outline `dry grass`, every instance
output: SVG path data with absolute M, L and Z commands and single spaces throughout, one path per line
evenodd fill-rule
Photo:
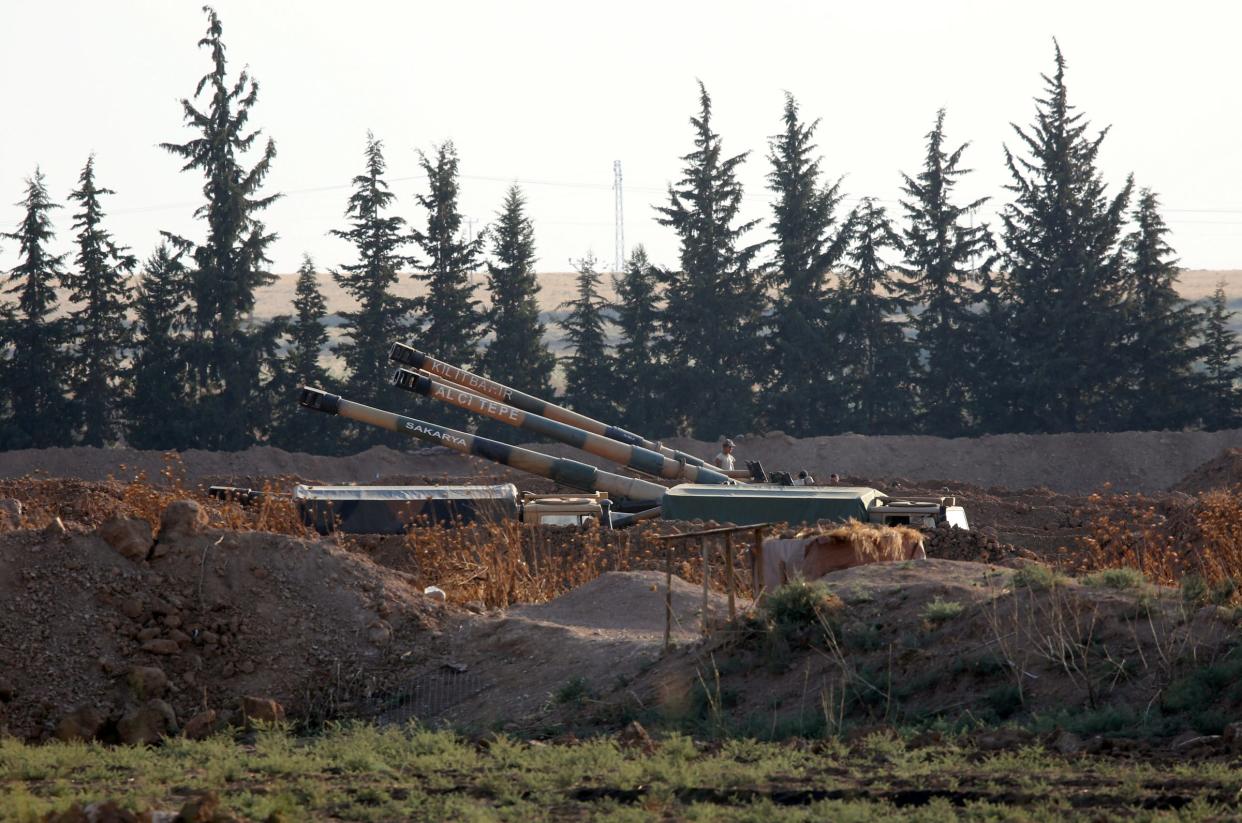
M 1187 578 L 1197 578 L 1211 587 L 1229 586 L 1242 577 L 1242 486 L 1206 492 L 1194 498 L 1156 501 L 1138 495 L 1124 497 L 1121 505 L 1104 509 L 1089 522 L 1089 535 L 1081 540 L 1082 556 L 1077 560 L 1081 571 L 1121 568 L 1137 569 L 1149 582 L 1165 585 L 1177 585 Z

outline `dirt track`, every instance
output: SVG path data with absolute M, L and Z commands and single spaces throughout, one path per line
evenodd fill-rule
M 883 483 L 896 478 L 919 482 L 951 480 L 975 486 L 1014 489 L 1045 487 L 1053 491 L 1072 494 L 1095 491 L 1110 483 L 1118 491 L 1154 492 L 1169 489 L 1198 466 L 1231 447 L 1242 446 L 1242 429 L 1216 432 L 1135 432 L 1102 434 L 1008 435 L 955 439 L 914 436 L 867 437 L 856 435 L 796 439 L 780 434 L 737 437 L 737 454 L 741 460 L 759 459 L 767 469 L 808 470 L 821 479 L 833 472 Z M 446 477 L 504 478 L 511 481 L 530 478 L 476 458 L 465 458 L 439 447 L 408 452 L 380 446 L 350 457 L 336 458 L 288 452 L 270 447 L 254 447 L 244 452 L 226 453 L 191 450 L 179 454 L 189 482 L 246 482 L 265 477 L 292 477 L 321 482 L 370 482 L 401 477 L 409 482 L 431 482 Z M 22 476 L 37 471 L 60 477 L 100 480 L 113 476 L 126 479 L 143 470 L 154 481 L 166 464 L 163 453 L 81 447 L 0 452 L 0 478 Z M 706 457 L 715 454 L 716 444 L 673 438 L 667 444 Z M 536 449 L 610 466 L 568 446 L 538 444 Z

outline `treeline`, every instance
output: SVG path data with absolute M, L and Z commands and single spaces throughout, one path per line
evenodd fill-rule
M 814 140 L 819 121 L 805 119 L 791 95 L 766 155 L 772 214 L 764 223 L 742 220 L 738 170 L 749 154 L 727 155 L 713 126 L 711 98 L 702 86 L 683 174 L 658 207 L 659 221 L 681 241 L 677 266 L 657 266 L 639 246 L 613 280 L 614 303 L 601 296 L 602 273 L 591 254 L 578 261 L 577 295 L 562 308 L 564 402 L 585 413 L 654 437 L 688 433 L 702 438 L 778 428 L 792 435 L 922 433 L 951 436 L 998 432 L 1050 432 L 1238 426 L 1240 353 L 1222 287 L 1205 307 L 1186 303 L 1174 291 L 1179 271 L 1156 193 L 1127 181 L 1110 191 L 1095 163 L 1103 138 L 1068 101 L 1060 48 L 1031 126 L 1019 127 L 1004 154 L 1011 178 L 997 227 L 973 218 L 983 201 L 958 196 L 967 146 L 949 142 L 942 110 L 926 136 L 923 168 L 906 176 L 897 213 L 864 196 L 848 211 L 840 182 L 825 169 Z M 256 289 L 273 281 L 267 251 L 275 238 L 263 214 L 278 195 L 263 189 L 277 150 L 251 123 L 259 86 L 245 71 L 230 77 L 219 17 L 209 8 L 205 47 L 212 65 L 182 109 L 191 140 L 161 144 L 203 180 L 202 239 L 167 234 L 142 263 L 106 229 L 105 196 L 90 157 L 72 193 L 74 252 L 55 254 L 54 203 L 38 170 L 27 184 L 22 222 L 4 237 L 18 244 L 20 263 L 5 274 L 8 299 L 0 310 L 0 448 L 125 444 L 143 448 L 239 449 L 260 442 L 305 451 L 343 452 L 393 440 L 382 433 L 297 411 L 296 387 L 316 384 L 369 404 L 400 411 L 413 399 L 390 386 L 389 343 L 399 339 L 535 395 L 551 396 L 556 363 L 539 313 L 534 230 L 520 187 L 510 187 L 491 227 L 466 240 L 458 204 L 458 155 L 449 141 L 418 157 L 428 185 L 416 198 L 418 219 L 406 222 L 387 183 L 383 143 L 371 134 L 337 236 L 353 245 L 354 257 L 329 271 L 351 299 L 338 342 L 329 344 L 320 276 L 309 257 L 302 262 L 291 314 L 263 322 L 253 319 Z M 399 297 L 394 286 L 409 275 L 425 284 L 417 299 Z M 439 407 L 433 419 L 465 427 L 478 423 Z M 344 368 L 338 380 L 323 365 L 330 351 Z M 486 307 L 470 275 L 485 270 Z M 489 421 L 483 433 L 506 435 Z M 59 307 L 58 285 L 71 301 Z

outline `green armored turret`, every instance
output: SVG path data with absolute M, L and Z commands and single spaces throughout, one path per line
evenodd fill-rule
M 666 447 L 620 428 L 606 424 L 581 414 L 516 390 L 446 363 L 401 343 L 394 343 L 390 351 L 390 359 L 414 369 L 420 370 L 463 387 L 476 394 L 501 401 L 519 410 L 537 415 L 619 442 L 657 452 L 674 461 L 702 467 L 706 466 L 705 461 L 690 454 Z
M 603 471 L 587 464 L 564 458 L 556 458 L 526 449 L 356 403 L 314 387 L 302 387 L 299 402 L 304 407 L 406 435 L 551 479 L 560 484 L 585 491 L 602 491 L 619 498 L 635 501 L 649 501 L 652 506 L 658 505 L 666 490 L 664 486 L 636 478 L 631 478 Z
M 541 436 L 549 438 L 655 477 L 705 484 L 730 484 L 735 482 L 726 475 L 708 467 L 686 464 L 641 446 L 628 444 L 580 429 L 570 425 L 510 406 L 498 400 L 485 397 L 457 384 L 446 382 L 424 372 L 398 369 L 393 379 L 394 384 L 411 392 L 423 395 Z

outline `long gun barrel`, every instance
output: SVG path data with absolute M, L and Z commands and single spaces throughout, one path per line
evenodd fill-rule
M 704 484 L 733 484 L 733 480 L 722 473 L 706 467 L 686 464 L 644 447 L 626 444 L 552 419 L 518 409 L 496 400 L 475 393 L 459 385 L 440 380 L 428 374 L 399 368 L 392 379 L 394 384 L 410 392 L 433 398 L 457 407 L 580 449 L 652 476 Z
M 442 378 L 483 396 L 502 401 L 520 410 L 538 415 L 623 443 L 658 452 L 668 458 L 696 466 L 707 466 L 702 459 L 645 439 L 638 435 L 529 395 L 446 363 L 401 343 L 394 343 L 390 351 L 391 360 Z
M 561 484 L 585 491 L 603 491 L 618 497 L 646 501 L 660 501 L 667 489 L 659 484 L 606 472 L 584 463 L 564 458 L 556 458 L 526 449 L 473 435 L 353 402 L 318 388 L 302 387 L 299 401 L 302 406 L 447 447 L 462 453 L 481 457 L 534 474 L 549 478 Z

